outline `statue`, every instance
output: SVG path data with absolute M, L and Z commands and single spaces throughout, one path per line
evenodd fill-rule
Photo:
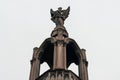
M 66 10 L 62 10 L 62 7 L 59 7 L 58 10 L 54 11 L 51 9 L 50 11 L 51 15 L 51 19 L 56 25 L 57 26 L 63 26 L 64 24 L 65 19 L 68 17 L 70 9 L 70 8 L 69 6 Z

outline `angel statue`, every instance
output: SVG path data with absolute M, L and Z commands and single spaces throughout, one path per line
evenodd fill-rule
M 51 9 L 50 11 L 51 15 L 51 19 L 56 25 L 56 26 L 60 25 L 58 26 L 63 26 L 64 24 L 65 19 L 68 17 L 70 9 L 70 8 L 69 6 L 66 10 L 62 10 L 62 7 L 59 7 L 58 10 L 54 11 Z

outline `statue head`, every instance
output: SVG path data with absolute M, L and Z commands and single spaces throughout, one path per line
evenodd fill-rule
M 61 11 L 62 11 L 62 7 L 59 7 L 58 10 Z

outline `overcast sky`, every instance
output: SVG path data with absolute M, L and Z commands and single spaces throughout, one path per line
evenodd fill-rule
M 51 31 L 54 29 L 55 25 L 50 19 L 50 9 L 56 10 L 57 8 L 61 6 L 65 9 L 69 6 L 71 7 L 70 15 L 69 16 L 66 20 L 65 22 L 65 26 L 68 32 L 69 32 L 69 36 L 75 40 L 81 48 L 85 48 L 87 51 L 86 50 L 87 59 L 89 62 L 88 70 L 89 72 L 89 80 L 120 80 L 120 26 L 120 0 L 0 0 L 0 80 L 27 80 L 29 79 L 30 67 L 30 61 L 32 57 L 33 48 L 35 47 L 39 47 L 44 40 L 49 37 L 50 37 Z M 76 71 L 76 67 L 72 67 L 74 71 L 74 68 Z

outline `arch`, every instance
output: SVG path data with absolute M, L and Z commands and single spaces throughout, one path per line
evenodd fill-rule
M 39 48 L 39 56 L 40 64 L 44 63 L 45 61 L 49 66 L 51 69 L 53 66 L 53 56 L 54 46 L 52 42 L 51 43 L 52 39 L 53 38 L 47 38 L 42 44 Z
M 40 75 L 41 75 L 45 72 L 50 69 L 48 64 L 45 62 L 41 65 Z
M 76 63 L 71 63 L 69 67 L 68 66 L 68 70 L 70 70 L 76 74 L 77 76 L 78 74 L 78 65 L 74 64 Z
M 80 60 L 83 58 L 83 54 L 82 54 L 81 50 L 77 44 L 73 39 L 69 38 L 68 37 L 68 42 L 66 48 L 67 53 L 66 51 L 67 61 L 67 66 L 68 68 L 71 63 L 76 63 L 74 64 L 79 65 Z

